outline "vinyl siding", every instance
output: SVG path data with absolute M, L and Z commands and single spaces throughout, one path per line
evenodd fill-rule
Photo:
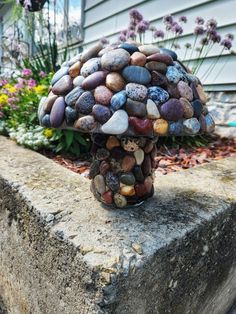
M 115 41 L 120 31 L 127 27 L 130 8 L 137 8 L 143 15 L 145 19 L 148 19 L 151 23 L 159 28 L 163 28 L 162 17 L 167 14 L 173 14 L 176 19 L 182 15 L 186 15 L 188 19 L 188 23 L 184 27 L 184 36 L 177 41 L 182 46 L 187 42 L 193 43 L 194 37 L 191 32 L 194 28 L 196 16 L 201 16 L 206 19 L 213 18 L 217 19 L 220 35 L 231 32 L 236 37 L 236 0 L 181 0 L 177 1 L 169 0 L 123 0 L 119 1 L 115 0 L 103 0 L 98 1 L 90 0 L 85 0 L 84 9 L 84 37 L 83 48 L 89 47 L 102 37 L 105 36 L 111 41 Z M 211 75 L 202 80 L 208 90 L 230 90 L 236 90 L 236 55 L 231 55 L 226 57 L 222 57 L 219 61 Z M 198 76 L 202 77 L 210 63 L 215 61 L 222 48 L 218 46 L 211 50 L 208 57 L 204 62 Z M 180 59 L 184 58 L 185 48 L 177 51 Z M 145 36 L 145 42 L 152 42 L 151 32 Z M 235 43 L 233 49 L 236 50 Z M 190 57 L 187 53 L 187 58 Z

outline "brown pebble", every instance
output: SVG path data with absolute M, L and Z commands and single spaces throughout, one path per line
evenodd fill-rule
M 120 145 L 120 141 L 116 138 L 118 137 L 113 136 L 109 136 L 109 137 L 106 143 L 106 148 L 109 150 L 111 150 L 115 147 L 119 147 Z
M 151 159 L 149 155 L 145 155 L 144 160 L 142 164 L 142 169 L 144 176 L 147 176 L 151 174 L 152 167 L 151 164 Z
M 46 113 L 50 113 L 53 105 L 55 101 L 58 97 L 59 96 L 55 95 L 51 92 L 50 92 L 44 104 L 44 110 Z
M 183 117 L 187 119 L 190 118 L 192 118 L 194 113 L 193 107 L 192 106 L 190 102 L 186 99 L 182 97 L 179 99 L 182 105 L 184 112 Z
M 113 93 L 105 86 L 101 85 L 101 86 L 96 87 L 94 92 L 94 96 L 97 103 L 103 105 L 107 105 L 109 104 L 111 99 L 113 95 Z
M 99 170 L 102 175 L 105 175 L 108 171 L 110 169 L 110 165 L 107 161 L 103 160 L 100 165 Z
M 166 120 L 162 119 L 158 119 L 154 121 L 153 128 L 154 132 L 158 135 L 165 135 L 168 131 L 168 122 Z
M 121 167 L 123 171 L 128 172 L 132 170 L 136 162 L 135 158 L 129 155 L 126 155 L 122 161 L 122 163 Z
M 80 74 L 80 70 L 82 66 L 82 63 L 79 61 L 78 61 L 72 65 L 69 69 L 69 75 L 73 78 L 74 78 Z
M 135 195 L 135 191 L 134 186 L 130 186 L 124 185 L 120 188 L 120 194 L 124 196 L 131 196 Z
M 121 91 L 124 87 L 125 86 L 125 82 L 123 78 L 119 73 L 115 72 L 112 72 L 108 74 L 106 78 L 106 86 L 111 90 L 115 92 Z
M 149 153 L 151 152 L 154 146 L 154 144 L 152 140 L 147 140 L 147 142 L 144 148 L 144 152 L 148 154 Z
M 146 62 L 147 57 L 142 53 L 140 52 L 135 52 L 131 55 L 130 60 L 131 65 L 144 66 Z

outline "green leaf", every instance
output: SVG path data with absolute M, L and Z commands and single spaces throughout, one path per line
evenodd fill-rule
M 64 134 L 65 134 L 66 150 L 68 150 L 71 145 L 73 141 L 74 136 L 73 131 L 69 130 L 66 130 Z
M 63 151 L 65 147 L 64 148 L 64 144 L 65 143 L 61 142 L 56 146 L 55 151 L 57 153 Z
M 76 132 L 75 133 L 75 138 L 77 142 L 84 146 L 87 146 L 87 142 L 86 141 L 82 136 L 80 133 Z

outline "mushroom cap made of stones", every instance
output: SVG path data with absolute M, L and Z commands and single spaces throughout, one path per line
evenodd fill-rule
M 40 124 L 47 127 L 70 129 L 88 133 L 103 133 L 115 136 L 142 136 L 195 135 L 199 133 L 206 133 L 214 131 L 214 120 L 205 108 L 208 96 L 204 91 L 199 79 L 192 74 L 190 70 L 183 65 L 174 51 L 163 48 L 159 49 L 155 44 L 141 45 L 134 42 L 127 42 L 119 45 L 109 45 L 105 47 L 99 43 L 66 62 L 62 66 L 54 75 L 51 82 L 51 86 L 48 96 L 40 102 L 39 115 Z

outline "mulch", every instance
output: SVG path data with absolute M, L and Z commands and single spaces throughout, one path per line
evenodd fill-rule
M 219 160 L 236 154 L 236 138 L 221 138 L 216 136 L 212 138 L 212 141 L 206 147 L 186 148 L 169 148 L 164 145 L 158 148 L 158 154 L 156 158 L 156 170 L 158 174 L 166 175 L 166 174 L 179 171 L 197 166 L 203 164 L 208 163 L 214 160 Z M 88 176 L 89 169 L 91 162 L 89 155 L 83 159 L 78 160 L 77 158 L 69 156 L 63 155 L 55 155 L 51 153 L 46 153 L 42 153 L 59 164 L 74 172 L 78 173 L 86 177 Z

